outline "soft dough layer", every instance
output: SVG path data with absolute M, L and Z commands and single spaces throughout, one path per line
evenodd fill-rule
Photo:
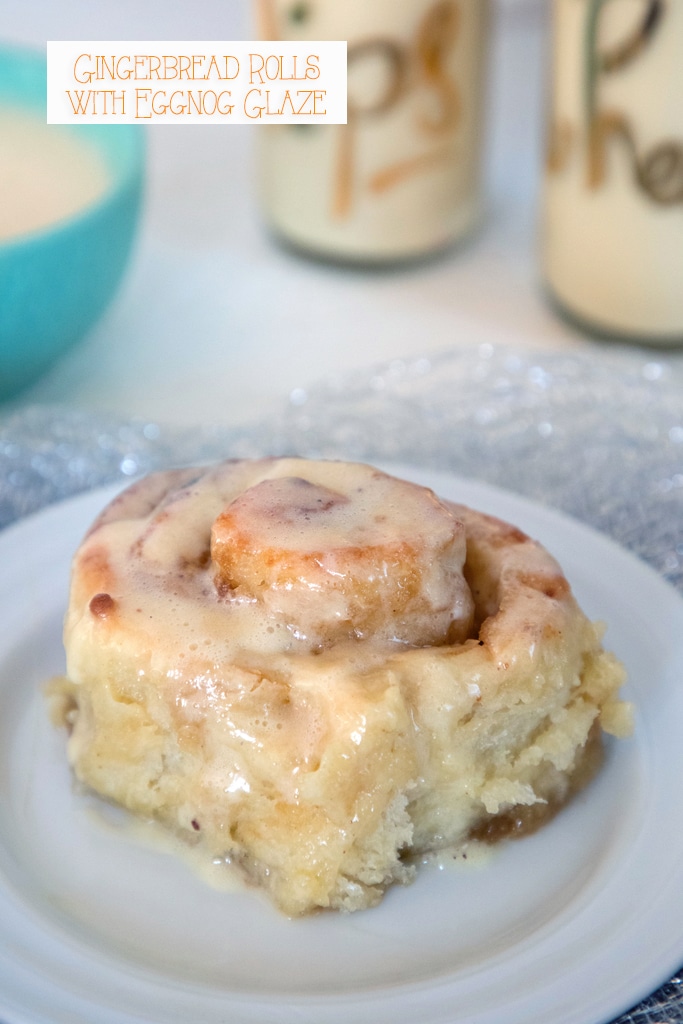
M 410 855 L 458 843 L 508 822 L 536 824 L 563 803 L 581 779 L 601 728 L 621 735 L 629 730 L 628 708 L 617 700 L 623 669 L 600 645 L 600 631 L 582 614 L 558 565 L 544 549 L 515 528 L 477 512 L 438 500 L 432 492 L 357 464 L 268 459 L 156 474 L 133 486 L 104 511 L 75 555 L 65 632 L 67 679 L 60 689 L 62 714 L 72 727 L 68 754 L 78 779 L 138 814 L 155 817 L 214 856 L 228 857 L 268 891 L 283 911 L 294 916 L 322 906 L 354 910 L 375 904 L 390 883 L 411 878 Z

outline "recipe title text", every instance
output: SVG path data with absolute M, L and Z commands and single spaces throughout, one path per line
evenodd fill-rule
M 346 42 L 270 42 L 194 43 L 48 42 L 48 123 L 272 123 L 346 123 Z

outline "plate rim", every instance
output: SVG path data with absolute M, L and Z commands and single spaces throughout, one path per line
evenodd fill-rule
M 459 485 L 468 493 L 481 494 L 494 505 L 498 503 L 511 504 L 532 519 L 549 519 L 568 533 L 583 538 L 591 536 L 593 543 L 604 549 L 611 549 L 613 558 L 628 562 L 631 569 L 678 606 L 678 613 L 683 615 L 683 600 L 676 590 L 641 558 L 623 548 L 605 534 L 561 512 L 513 492 L 470 478 L 462 478 L 444 471 L 425 469 L 395 463 L 382 465 L 387 471 L 423 482 L 428 479 L 451 488 Z M 0 559 L 7 548 L 35 530 L 40 531 L 54 519 L 54 524 L 74 518 L 80 521 L 83 533 L 88 525 L 86 514 L 92 519 L 102 505 L 133 480 L 84 492 L 48 506 L 12 524 L 0 533 Z M 552 1018 L 560 1024 L 595 1024 L 609 1019 L 651 994 L 659 985 L 670 978 L 683 960 L 683 926 L 676 944 L 672 944 L 669 957 L 655 974 L 651 971 L 643 978 L 634 977 L 628 989 L 628 995 L 619 999 L 617 1007 L 606 998 L 597 1015 L 579 1016 L 572 1012 L 565 1017 Z M 309 1020 L 323 1024 L 327 1021 L 349 1019 L 348 1014 L 356 1004 L 367 1007 L 368 1002 L 387 1001 L 385 989 L 369 996 L 369 990 L 364 990 L 359 1002 L 357 995 L 312 996 L 299 999 L 303 1013 L 313 1013 Z M 453 981 L 446 977 L 399 987 L 391 992 L 405 1008 L 409 991 L 416 1000 L 415 1011 L 424 1012 L 429 999 L 422 998 L 438 989 L 452 987 Z M 270 1014 L 282 997 L 258 998 L 261 1009 L 255 1008 L 258 1016 L 246 1015 L 244 1021 L 280 1021 L 286 1018 L 275 1016 L 261 1017 L 261 1010 Z M 42 1018 L 15 1014 L 17 1009 L 5 1004 L 4 995 L 0 995 L 0 1013 L 6 1014 L 4 1024 L 32 1024 Z M 244 1003 L 255 1003 L 252 996 L 239 996 L 223 1006 L 223 1011 L 248 1009 Z M 413 1019 L 434 1022 L 452 1018 L 432 1015 Z M 111 1020 L 138 1020 L 133 1016 L 117 1016 Z M 0 586 L 0 604 L 7 590 Z M 488 1020 L 475 1014 L 467 1020 Z M 327 1016 L 330 1010 L 339 1011 L 340 1016 Z M 0 629 L 0 657 L 2 653 L 3 633 Z M 0 950 L 0 964 L 4 954 Z M 302 1021 L 310 1018 L 301 1015 Z M 0 887 L 4 884 L 0 876 Z

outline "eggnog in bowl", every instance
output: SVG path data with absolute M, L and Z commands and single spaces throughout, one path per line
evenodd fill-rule
M 71 127 L 47 124 L 47 70 L 45 53 L 0 42 L 0 400 L 13 396 L 47 369 L 56 358 L 86 335 L 115 295 L 129 258 L 142 203 L 145 153 L 144 134 L 138 125 L 80 124 Z
M 103 160 L 96 150 L 82 141 L 73 133 L 58 126 L 48 125 L 40 114 L 9 106 L 0 106 L 0 236 L 0 242 L 6 242 L 32 232 L 45 229 L 75 215 L 100 199 L 108 187 L 109 179 Z

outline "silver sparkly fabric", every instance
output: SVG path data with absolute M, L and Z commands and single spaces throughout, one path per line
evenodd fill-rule
M 392 362 L 293 390 L 287 405 L 262 422 L 237 430 L 206 425 L 182 431 L 159 423 L 121 420 L 63 409 L 33 408 L 0 420 L 0 527 L 67 496 L 166 466 L 231 457 L 290 454 L 374 461 L 397 461 L 445 471 L 498 485 L 565 512 L 603 532 L 644 559 L 683 593 L 683 356 L 676 353 L 594 347 L 572 354 L 522 352 L 485 345 L 467 350 Z M 618 1020 L 618 1024 L 683 1024 L 683 970 L 650 998 Z

